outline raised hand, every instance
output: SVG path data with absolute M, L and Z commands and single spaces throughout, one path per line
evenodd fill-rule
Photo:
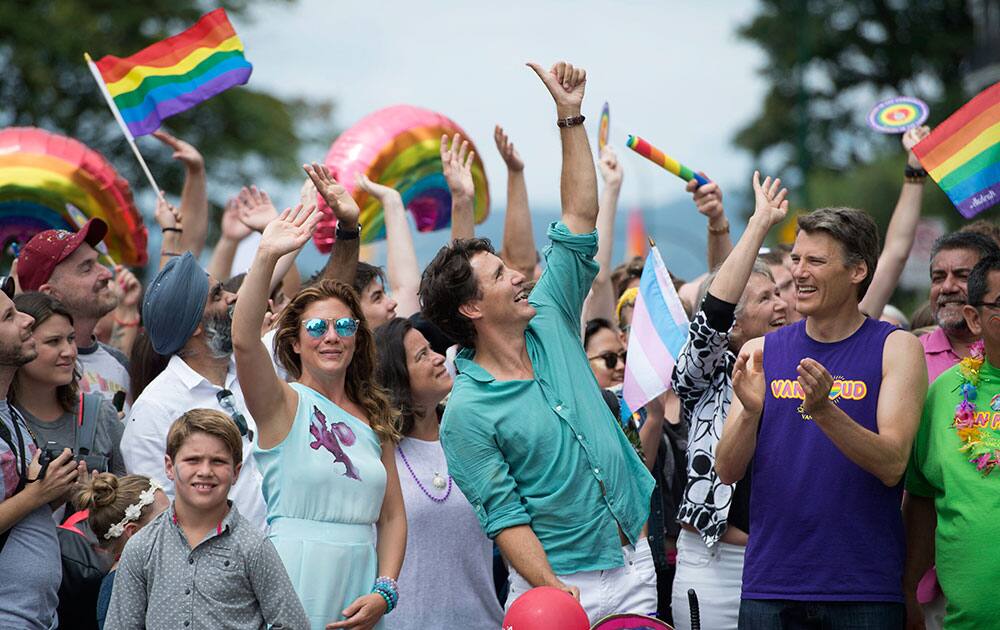
M 469 147 L 469 142 L 462 139 L 459 134 L 454 134 L 450 141 L 450 148 L 448 148 L 448 135 L 443 135 L 441 139 L 440 150 L 443 172 L 445 178 L 452 196 L 469 199 L 474 198 L 474 183 L 471 170 L 475 154 Z
M 494 138 L 497 148 L 509 171 L 516 172 L 524 171 L 524 163 L 516 149 L 500 125 L 495 125 Z
M 746 411 L 755 414 L 760 414 L 763 408 L 765 392 L 765 382 L 763 368 L 763 357 L 762 350 L 758 349 L 751 355 L 749 351 L 745 350 L 741 352 L 734 366 L 733 375 L 733 389 Z
M 300 203 L 304 206 L 313 205 L 318 203 L 318 193 L 316 188 L 311 179 L 308 176 L 304 181 L 300 189 Z
M 321 216 L 314 205 L 305 207 L 300 204 L 294 208 L 289 208 L 285 210 L 274 220 L 270 222 L 264 230 L 259 247 L 260 250 L 265 250 L 279 257 L 299 249 L 310 239 Z
M 240 242 L 249 236 L 252 233 L 253 229 L 243 222 L 240 217 L 240 203 L 237 197 L 232 197 L 227 201 L 225 209 L 222 216 L 221 225 L 221 229 L 222 237 L 232 242 Z
M 768 222 L 768 226 L 773 226 L 780 223 L 788 213 L 787 188 L 780 188 L 781 181 L 778 177 L 772 181 L 771 177 L 767 176 L 761 184 L 759 171 L 755 171 L 753 177 L 753 187 L 755 198 L 755 208 L 753 217 L 760 217 Z
M 833 378 L 823 365 L 810 358 L 802 359 L 797 367 L 798 376 L 797 380 L 801 387 L 805 397 L 803 407 L 808 414 L 813 415 L 825 406 L 831 404 L 829 396 L 833 383 Z
M 586 81 L 586 73 L 584 69 L 575 67 L 568 63 L 559 61 L 546 72 L 539 64 L 532 62 L 526 64 L 533 69 L 547 88 L 554 100 L 559 118 L 573 117 L 580 114 Z
M 331 209 L 338 220 L 341 229 L 348 230 L 356 228 L 360 215 L 360 210 L 356 202 L 343 186 L 332 176 L 326 166 L 314 162 L 312 165 L 303 165 L 303 168 L 315 186 L 317 191 Z
M 366 175 L 359 173 L 356 178 L 356 182 L 359 188 L 374 197 L 384 206 L 386 202 L 391 199 L 394 200 L 398 198 L 401 204 L 401 197 L 398 191 L 392 187 L 380 184 L 372 181 Z
M 907 153 L 907 161 L 909 166 L 913 168 L 921 168 L 922 165 L 913 152 L 913 147 L 929 135 L 931 130 L 929 126 L 919 126 L 908 130 L 904 133 L 901 139 L 902 144 Z
M 243 187 L 237 197 L 237 207 L 240 221 L 254 231 L 263 232 L 267 225 L 279 215 L 266 191 L 258 190 L 255 185 L 249 188 Z
M 189 171 L 196 171 L 204 169 L 204 158 L 194 146 L 164 131 L 160 130 L 151 134 L 157 139 L 174 150 L 172 157 L 182 163 Z
M 605 185 L 610 186 L 616 186 L 620 187 L 623 177 L 623 172 L 622 167 L 613 148 L 608 144 L 601 150 L 598 162 L 598 167 Z
M 360 596 L 349 605 L 342 613 L 347 619 L 337 622 L 332 622 L 326 625 L 326 630 L 333 630 L 347 628 L 354 630 L 369 630 L 375 627 L 387 610 L 387 603 L 381 595 L 373 593 L 366 595 Z
M 157 223 L 161 229 L 181 229 L 182 217 L 180 212 L 166 200 L 164 191 L 160 191 L 160 195 L 157 199 L 157 203 L 154 216 Z
M 115 265 L 115 283 L 116 289 L 120 296 L 118 308 L 131 311 L 138 310 L 138 306 L 142 293 L 142 285 L 133 273 L 128 269 L 122 265 Z
M 723 194 L 721 189 L 716 182 L 711 181 L 707 184 L 703 185 L 699 185 L 698 181 L 692 178 L 686 185 L 687 192 L 692 193 L 695 204 L 699 213 L 707 217 L 710 221 L 721 218 L 724 214 L 723 199 Z

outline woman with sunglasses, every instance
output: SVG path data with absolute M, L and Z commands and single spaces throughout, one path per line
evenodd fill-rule
M 283 561 L 314 629 L 345 628 L 364 630 L 383 627 L 381 619 L 399 601 L 395 583 L 402 564 L 406 538 L 406 518 L 395 463 L 395 447 L 399 437 L 388 395 L 374 383 L 375 345 L 355 293 L 347 284 L 324 280 L 297 293 L 277 319 L 274 352 L 292 382 L 279 379 L 260 336 L 261 323 L 267 310 L 268 284 L 276 262 L 282 256 L 299 248 L 310 238 L 320 216 L 313 206 L 303 210 L 302 205 L 286 210 L 266 227 L 234 312 L 233 337 L 237 369 L 249 412 L 257 420 L 255 455 L 263 480 L 269 535 Z M 338 184 L 340 195 L 326 197 L 327 204 L 355 203 Z
M 584 346 L 591 368 L 598 383 L 602 389 L 615 389 L 624 382 L 625 349 L 620 336 L 609 321 L 603 318 L 593 318 L 586 323 L 584 334 Z
M 396 457 L 407 516 L 407 559 L 398 581 L 401 595 L 399 613 L 386 620 L 388 630 L 415 630 L 429 628 L 495 629 L 502 625 L 503 611 L 495 594 L 492 569 L 492 544 L 483 532 L 471 505 L 450 476 L 439 436 L 439 426 L 443 400 L 451 392 L 452 380 L 442 355 L 432 350 L 427 340 L 409 319 L 397 318 L 379 327 L 375 334 L 377 353 L 376 381 L 391 394 L 394 407 L 400 411 L 399 424 L 403 437 L 396 448 Z

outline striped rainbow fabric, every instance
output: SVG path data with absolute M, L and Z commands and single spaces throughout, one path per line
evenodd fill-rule
M 658 249 L 654 245 L 650 250 L 645 263 L 631 321 L 623 390 L 624 405 L 621 412 L 624 420 L 644 406 L 651 400 L 669 389 L 673 370 L 678 356 L 687 338 L 689 327 L 689 322 Z
M 95 63 L 129 131 L 135 136 L 149 134 L 159 128 L 162 119 L 184 111 L 231 87 L 247 83 L 253 67 L 244 57 L 244 49 L 223 8 L 219 8 L 205 15 L 188 30 L 156 43 L 129 57 L 106 56 Z
M 979 94 L 944 121 L 926 138 L 914 147 L 913 151 L 931 177 L 935 180 L 964 217 L 970 218 L 1000 202 L 1000 81 Z

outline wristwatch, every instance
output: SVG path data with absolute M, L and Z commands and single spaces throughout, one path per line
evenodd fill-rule
M 905 181 L 911 183 L 923 183 L 926 179 L 928 175 L 927 171 L 922 168 L 914 168 L 908 165 L 905 168 L 904 175 Z
M 336 240 L 354 240 L 360 237 L 362 226 L 359 221 L 356 230 L 343 230 L 338 221 L 335 231 Z
M 585 116 L 581 115 L 560 119 L 557 119 L 557 126 L 561 128 L 567 128 L 582 124 L 585 120 Z

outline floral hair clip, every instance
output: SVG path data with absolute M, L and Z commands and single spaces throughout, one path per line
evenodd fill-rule
M 164 489 L 156 480 L 150 479 L 149 487 L 140 494 L 137 503 L 129 505 L 126 509 L 122 520 L 110 526 L 108 531 L 104 534 L 104 538 L 108 540 L 119 537 L 124 533 L 126 524 L 136 521 L 141 517 L 143 507 L 152 504 L 155 499 L 155 491 Z

